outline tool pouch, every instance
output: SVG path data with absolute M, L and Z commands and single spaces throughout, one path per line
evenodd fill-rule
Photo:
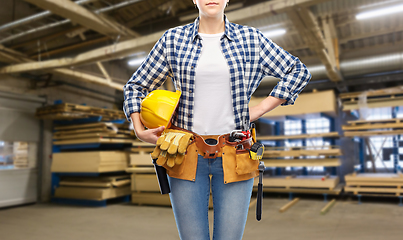
M 247 174 L 253 172 L 257 170 L 259 165 L 259 161 L 250 159 L 249 150 L 236 150 L 236 173 L 240 175 Z
M 249 139 L 239 142 L 231 142 L 227 141 L 226 144 L 223 148 L 223 161 L 224 179 L 224 183 L 228 183 L 246 180 L 256 177 L 258 174 L 258 167 L 259 161 L 255 161 L 250 159 L 248 150 L 252 143 L 251 139 Z M 241 144 L 243 149 L 238 149 Z

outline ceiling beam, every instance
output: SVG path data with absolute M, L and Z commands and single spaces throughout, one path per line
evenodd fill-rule
M 76 23 L 100 33 L 107 36 L 114 38 L 118 36 L 124 36 L 137 37 L 140 35 L 118 23 L 103 16 L 96 14 L 77 4 L 72 1 L 60 0 L 24 0 L 37 6 L 50 11 L 65 18 L 70 19 L 74 23 Z
M 101 62 L 115 59 L 127 56 L 151 46 L 164 34 L 165 30 L 134 39 L 125 41 L 100 48 L 80 54 L 73 58 L 64 58 L 39 62 L 35 62 L 35 64 L 17 64 L 0 68 L 0 73 L 11 73 L 41 70 L 79 65 L 97 62 Z M 292 1 L 278 0 L 258 4 L 228 13 L 229 20 L 235 22 L 241 22 L 258 17 L 264 17 L 281 12 L 288 11 L 298 6 L 306 6 L 328 1 L 326 0 L 296 0 Z M 38 0 L 28 0 L 31 1 L 40 1 Z M 47 3 L 50 0 L 46 0 Z
M 123 91 L 123 84 L 121 84 L 114 82 L 110 79 L 102 78 L 94 75 L 81 72 L 68 69 L 59 68 L 61 69 L 53 69 L 49 71 L 55 74 L 85 82 L 94 83 L 100 85 L 106 86 L 112 88 Z M 38 62 L 36 62 L 23 55 L 23 54 L 11 49 L 5 47 L 0 44 L 0 57 L 4 62 L 13 63 L 34 64 Z
M 326 68 L 327 74 L 330 80 L 337 82 L 343 80 L 340 72 L 337 67 L 335 59 L 330 57 L 328 48 L 332 48 L 332 44 L 327 44 L 318 23 L 317 22 L 315 17 L 311 11 L 304 7 L 298 7 L 300 8 L 290 10 L 287 13 L 289 17 L 300 33 L 305 42 L 309 45 L 310 49 L 314 51 L 320 59 Z
M 329 16 L 327 16 L 322 22 L 322 24 L 324 32 L 324 37 L 325 43 L 329 57 L 331 61 L 331 64 L 336 66 L 338 71 L 340 71 L 339 50 L 339 43 L 336 30 L 333 19 Z

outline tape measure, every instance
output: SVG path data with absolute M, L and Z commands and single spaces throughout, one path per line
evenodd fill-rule
M 253 160 L 261 160 L 263 156 L 264 150 L 264 145 L 259 142 L 255 142 L 251 147 L 249 151 L 250 158 Z

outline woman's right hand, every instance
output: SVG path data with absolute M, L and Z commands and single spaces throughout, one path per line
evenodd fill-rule
M 164 131 L 165 127 L 163 126 L 153 129 L 145 129 L 140 119 L 140 114 L 137 112 L 131 114 L 131 118 L 135 133 L 138 139 L 144 142 L 155 144 L 163 131 Z
M 138 139 L 144 142 L 150 143 L 155 145 L 158 139 L 161 135 L 165 128 L 166 127 L 162 126 L 157 128 L 144 130 L 136 131 L 135 132 Z

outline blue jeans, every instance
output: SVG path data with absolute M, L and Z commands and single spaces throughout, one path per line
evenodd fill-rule
M 199 155 L 197 167 L 196 178 L 194 182 L 169 177 L 169 181 L 171 190 L 170 197 L 173 210 L 180 238 L 183 240 L 210 240 L 209 230 L 208 211 L 210 188 L 210 179 L 209 175 L 212 175 L 211 180 L 211 187 L 213 199 L 214 215 L 214 219 L 213 240 L 233 240 L 242 239 L 247 217 L 253 186 L 253 179 L 237 182 L 225 184 L 223 178 L 222 158 L 207 159 Z

